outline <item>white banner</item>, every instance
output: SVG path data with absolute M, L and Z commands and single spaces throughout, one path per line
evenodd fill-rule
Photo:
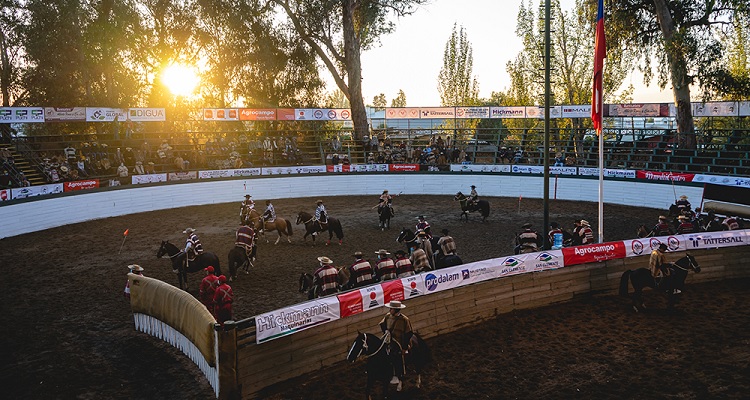
M 129 120 L 137 122 L 146 121 L 166 121 L 166 113 L 164 108 L 129 108 Z
M 295 109 L 295 120 L 318 120 L 322 121 L 343 120 L 351 120 L 351 111 L 348 109 Z
M 420 108 L 420 118 L 425 119 L 434 119 L 451 118 L 455 118 L 456 116 L 454 107 L 439 107 L 437 108 Z
M 388 172 L 388 164 L 351 164 L 349 167 L 349 172 Z
M 276 167 L 264 167 L 260 170 L 262 175 L 281 175 L 296 174 L 319 173 L 326 173 L 327 169 L 325 165 L 320 166 L 298 166 Z
M 167 173 L 161 173 L 159 174 L 137 175 L 132 175 L 132 184 L 140 184 L 160 182 L 167 182 Z
M 669 251 L 676 251 L 687 250 L 684 243 L 681 235 L 673 235 L 671 236 L 667 236 L 646 238 L 629 240 L 624 240 L 623 243 L 625 247 L 626 257 L 632 257 L 644 255 L 649 255 L 651 251 L 657 249 L 662 242 L 667 245 Z
M 479 118 L 483 119 L 488 118 L 490 114 L 489 107 L 456 107 L 455 112 L 456 118 L 461 119 L 475 118 Z
M 473 172 L 502 172 L 507 173 L 511 172 L 511 166 L 507 164 L 499 165 L 492 165 L 470 164 L 450 164 L 450 171 Z
M 526 113 L 526 117 L 529 118 L 544 119 L 545 108 L 538 106 L 527 106 L 525 111 Z M 561 118 L 561 106 L 550 106 L 550 118 Z
M 560 167 L 550 166 L 550 174 L 557 175 L 576 175 L 577 173 L 577 167 Z
M 612 117 L 652 117 L 667 116 L 663 114 L 668 114 L 668 107 L 659 103 L 635 103 L 633 104 L 614 104 L 604 105 L 609 108 L 605 110 L 605 115 Z
M 383 288 L 380 284 L 376 284 L 378 285 L 374 285 L 361 288 L 359 290 L 362 300 L 362 306 L 363 312 L 383 306 L 385 304 Z
M 261 168 L 247 168 L 245 169 L 239 169 L 231 170 L 232 176 L 257 176 L 261 175 Z
M 720 248 L 721 247 L 728 247 L 741 246 L 749 244 L 746 230 L 731 230 L 733 231 L 711 232 L 703 232 L 692 234 L 688 234 L 684 235 L 684 242 L 687 249 L 685 250 Z
M 189 180 L 193 180 L 198 178 L 197 171 L 180 171 L 178 172 L 172 172 L 168 173 L 168 181 L 176 181 Z
M 742 101 L 740 102 L 739 103 L 739 116 L 750 116 L 750 101 Z
M 406 107 L 402 108 L 386 108 L 385 115 L 385 119 L 416 119 L 420 118 L 420 109 L 415 107 Z
M 43 110 L 45 110 L 45 115 L 44 117 L 46 122 L 59 122 L 66 121 L 64 122 L 75 121 L 86 121 L 86 107 L 56 108 L 48 107 Z
M 739 108 L 737 102 L 711 102 L 707 103 L 692 103 L 693 117 L 735 117 L 739 115 Z
M 562 118 L 591 118 L 591 105 L 568 105 L 566 106 L 562 106 Z
M 604 176 L 607 177 L 625 178 L 634 179 L 636 178 L 636 170 L 612 169 L 604 169 Z M 599 176 L 599 168 L 583 167 L 578 167 L 578 175 L 587 176 Z
M 724 176 L 720 176 L 700 174 L 696 174 L 693 178 L 692 182 L 696 182 L 709 183 L 718 185 L 733 186 L 745 187 L 750 188 L 750 178 L 745 178 Z
M 222 109 L 203 109 L 203 121 L 234 121 L 239 120 L 239 110 L 231 108 L 226 108 Z
M 527 271 L 538 271 L 562 268 L 564 267 L 564 259 L 562 250 L 550 250 L 548 251 L 525 254 L 524 264 Z
M 340 307 L 336 296 L 321 298 L 259 315 L 255 317 L 256 333 L 256 343 L 260 344 L 277 338 L 285 336 L 323 324 L 336 320 L 340 318 Z
M 509 106 L 507 107 L 490 107 L 490 118 L 526 118 L 526 107 L 522 106 Z
M 513 165 L 511 169 L 512 173 L 522 173 L 543 174 L 544 172 L 544 167 L 542 166 L 526 165 Z
M 413 275 L 413 276 L 401 279 L 404 292 L 404 299 L 408 299 L 420 296 L 426 294 L 426 290 L 424 282 L 424 274 Z
M 59 193 L 63 192 L 64 188 L 62 183 L 58 183 L 56 184 L 51 184 L 41 185 L 19 188 L 12 188 L 11 191 L 12 199 L 16 199 L 47 195 Z
M 203 170 L 198 172 L 198 178 L 201 179 L 224 178 L 230 177 L 234 176 L 231 170 Z
M 45 123 L 44 108 L 40 107 L 0 107 L 0 123 Z
M 128 117 L 128 110 L 126 109 L 115 108 L 97 107 L 86 107 L 86 122 L 112 122 L 116 119 L 120 122 L 125 122 Z
M 462 280 L 462 275 L 461 270 L 465 268 L 465 266 L 459 266 L 446 268 L 429 272 L 424 275 L 424 284 L 426 293 L 432 293 L 454 288 L 461 286 Z

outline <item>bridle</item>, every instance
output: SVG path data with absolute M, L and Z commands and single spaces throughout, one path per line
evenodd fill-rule
M 297 218 L 299 222 L 298 223 L 308 224 L 309 223 L 313 221 L 313 217 L 311 216 L 307 221 L 303 221 L 300 214 L 299 216 L 298 214 Z
M 680 269 L 684 271 L 688 271 L 691 269 L 696 272 L 697 268 L 697 267 L 693 261 L 693 257 L 687 254 L 685 258 L 687 258 L 689 263 L 689 268 L 683 267 L 676 263 L 672 263 L 673 266 Z
M 362 343 L 362 348 L 359 353 L 357 357 L 357 358 L 362 357 L 366 359 L 370 358 L 379 353 L 386 343 L 385 340 L 381 340 L 381 343 L 379 347 L 375 351 L 371 353 L 366 353 L 369 348 L 369 347 L 367 343 L 367 333 L 363 333 Z M 363 356 L 362 353 L 364 350 L 365 354 Z M 385 335 L 384 333 L 384 337 L 381 339 L 384 339 Z

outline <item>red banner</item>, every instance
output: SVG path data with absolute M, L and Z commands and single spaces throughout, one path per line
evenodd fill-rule
M 252 121 L 256 120 L 261 121 L 271 121 L 276 120 L 276 109 L 240 109 L 240 120 L 247 121 Z
M 294 121 L 295 119 L 295 110 L 293 109 L 278 109 L 276 110 L 277 120 L 281 121 L 284 120 Z
M 93 179 L 91 180 L 76 181 L 70 182 L 65 182 L 63 188 L 65 192 L 90 189 L 99 187 L 99 179 Z
M 660 181 L 671 181 L 692 182 L 696 174 L 686 173 L 663 172 L 657 171 L 640 171 L 636 171 L 636 178 L 641 179 L 653 180 Z
M 626 249 L 623 241 L 617 242 L 608 242 L 600 244 L 587 245 L 583 246 L 567 247 L 562 249 L 565 266 L 604 261 L 612 259 L 626 258 Z
M 404 292 L 404 288 L 401 279 L 396 279 L 380 283 L 383 291 L 385 305 L 392 300 L 402 301 L 405 299 Z
M 419 170 L 419 165 L 417 164 L 390 164 L 389 167 L 389 171 L 396 172 L 404 172 L 402 171 L 411 172 L 418 172 Z
M 341 318 L 361 313 L 363 312 L 363 304 L 361 292 L 358 290 L 354 290 L 349 292 L 344 293 L 337 296 L 340 306 L 340 314 Z

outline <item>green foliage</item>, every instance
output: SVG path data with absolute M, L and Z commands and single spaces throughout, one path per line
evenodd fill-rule
M 442 106 L 468 106 L 477 104 L 479 90 L 477 80 L 473 75 L 473 57 L 471 44 L 468 40 L 463 27 L 458 28 L 455 23 L 451 35 L 446 44 L 443 59 L 443 65 L 438 77 L 438 88 Z
M 385 94 L 381 93 L 375 96 L 374 96 L 372 105 L 375 109 L 376 111 L 380 111 L 387 107 L 387 100 Z
M 402 89 L 400 89 L 397 95 L 391 102 L 391 107 L 406 107 L 407 105 L 406 95 Z

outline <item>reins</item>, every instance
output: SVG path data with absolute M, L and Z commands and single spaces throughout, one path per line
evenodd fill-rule
M 378 354 L 385 344 L 386 343 L 384 339 L 385 337 L 385 333 L 381 339 L 381 343 L 377 350 L 374 352 L 360 357 L 367 359 L 374 356 L 374 355 Z M 368 349 L 367 340 L 367 333 L 363 333 L 364 337 L 363 340 L 364 342 L 363 349 L 367 350 Z

